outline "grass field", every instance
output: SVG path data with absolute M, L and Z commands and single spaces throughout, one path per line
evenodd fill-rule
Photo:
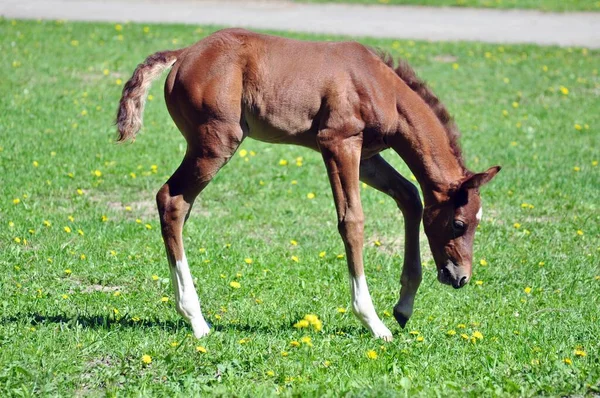
M 205 314 L 214 328 L 210 336 L 198 342 L 176 312 L 153 196 L 183 158 L 184 142 L 165 110 L 160 81 L 152 89 L 145 115 L 145 129 L 133 145 L 115 145 L 113 119 L 122 86 L 138 63 L 154 51 L 185 46 L 210 33 L 214 28 L 173 25 L 120 25 L 0 20 L 1 73 L 0 122 L 0 231 L 2 307 L 0 318 L 0 396 L 62 395 L 269 395 L 370 396 L 425 395 L 513 396 L 597 394 L 600 390 L 600 222 L 599 202 L 600 53 L 592 50 L 381 40 L 363 40 L 409 60 L 451 109 L 463 133 L 462 143 L 468 166 L 477 171 L 501 163 L 503 172 L 482 191 L 485 212 L 475 241 L 475 269 L 472 284 L 458 291 L 438 284 L 430 254 L 423 236 L 424 280 L 417 298 L 415 312 L 404 331 L 389 317 L 397 296 L 402 254 L 402 220 L 391 199 L 369 188 L 362 191 L 366 220 L 365 264 L 376 309 L 396 336 L 390 344 L 372 339 L 351 315 L 343 246 L 338 236 L 330 189 L 319 154 L 300 148 L 268 145 L 249 140 L 199 198 L 185 231 L 186 248 Z M 323 323 L 323 332 L 292 327 L 307 314 L 316 314 Z M 383 155 L 409 177 L 410 173 L 392 152 Z M 303 35 L 299 38 L 328 40 L 332 37 Z
M 579 11 L 600 11 L 600 1 L 596 0 L 497 0 L 295 0 L 301 2 L 330 3 L 348 3 L 378 5 L 405 5 L 428 6 L 457 7 L 493 8 L 498 9 L 527 9 L 558 12 Z

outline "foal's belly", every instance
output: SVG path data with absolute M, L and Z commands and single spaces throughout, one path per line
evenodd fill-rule
M 312 121 L 308 119 L 302 120 L 283 120 L 283 117 L 272 117 L 267 120 L 258 117 L 246 109 L 243 116 L 247 129 L 247 136 L 260 141 L 270 143 L 288 144 L 304 146 L 318 151 L 318 147 L 316 138 L 317 134 L 316 130 L 312 129 Z
M 247 131 L 245 132 L 247 136 L 262 142 L 272 143 L 297 145 L 309 148 L 314 150 L 320 152 L 317 142 L 317 130 L 314 126 L 315 124 L 313 120 L 307 119 L 303 121 L 285 121 L 274 119 L 265 120 L 258 117 L 249 111 L 245 111 L 243 116 Z M 388 148 L 381 135 L 372 132 L 364 133 L 361 155 L 361 159 L 367 159 Z

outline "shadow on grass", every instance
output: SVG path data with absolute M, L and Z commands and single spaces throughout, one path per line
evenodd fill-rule
M 57 324 L 71 326 L 77 326 L 90 329 L 103 329 L 108 330 L 116 326 L 125 328 L 140 329 L 156 328 L 172 332 L 176 332 L 182 330 L 193 330 L 183 319 L 179 320 L 142 319 L 126 316 L 120 317 L 116 317 L 109 315 L 78 315 L 29 313 L 27 314 L 21 314 L 0 318 L 0 324 L 5 325 L 16 323 L 27 323 L 33 326 L 53 324 Z M 271 325 L 267 326 L 259 325 L 234 323 L 220 324 L 209 324 L 212 330 L 222 332 L 234 331 L 244 333 L 278 334 L 284 331 L 294 330 L 290 325 L 284 324 Z M 330 333 L 352 336 L 357 336 L 363 334 L 367 331 L 357 327 L 349 327 L 337 328 Z

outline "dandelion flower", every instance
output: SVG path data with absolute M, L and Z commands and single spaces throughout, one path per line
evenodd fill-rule
M 305 336 L 301 338 L 301 342 L 309 346 L 313 346 L 312 341 L 310 336 Z
M 374 360 L 378 358 L 378 356 L 377 352 L 373 350 L 368 350 L 366 354 L 367 358 Z
M 488 263 L 485 259 L 481 259 L 480 261 L 480 265 L 483 266 L 487 266 L 488 264 Z
M 293 246 L 297 246 L 297 244 L 298 244 L 296 240 L 290 240 L 290 244 Z
M 482 286 L 483 285 L 483 281 L 482 280 L 478 280 L 474 283 L 478 286 Z
M 291 255 L 291 260 L 295 262 L 299 262 L 299 260 L 298 256 L 294 256 L 296 255 L 292 256 Z
M 311 192 L 307 194 L 306 197 L 311 200 L 315 198 L 315 194 Z
M 342 307 L 338 307 L 337 310 L 337 312 L 343 314 L 347 312 L 347 309 Z
M 526 287 L 524 290 L 524 291 L 526 294 L 530 294 L 532 290 L 532 288 L 530 287 Z
M 582 357 L 588 356 L 587 355 L 587 354 L 584 350 L 580 349 L 576 349 L 574 352 L 575 356 Z
M 164 295 L 161 299 L 161 302 L 165 303 L 169 301 L 169 298 L 165 296 Z
M 581 230 L 577 230 L 577 235 L 582 236 L 584 235 L 584 232 Z
M 569 93 L 569 89 L 563 86 L 560 86 L 560 90 L 563 95 L 568 95 Z
M 143 363 L 143 364 L 148 365 L 152 363 L 152 357 L 150 355 L 144 354 L 141 359 Z
M 483 340 L 483 336 L 481 332 L 479 331 L 474 331 L 472 335 L 472 337 L 474 337 L 479 340 Z
M 563 362 L 568 365 L 572 365 L 572 360 L 569 358 L 565 358 L 564 357 Z
M 72 231 L 70 227 L 68 226 L 66 226 L 63 228 L 66 233 L 71 233 Z
M 207 349 L 205 347 L 201 346 L 196 346 L 196 348 L 195 348 L 197 352 L 202 353 L 207 353 Z
M 307 320 L 303 319 L 301 320 L 300 320 L 293 325 L 294 327 L 299 329 L 302 328 L 308 328 L 310 324 L 309 323 Z
M 424 341 L 424 337 L 422 336 L 418 336 L 416 339 L 417 342 L 422 342 Z
M 253 259 L 249 258 L 245 258 L 244 261 L 247 264 L 251 264 L 253 263 Z
M 325 251 L 321 251 L 319 254 L 319 257 L 322 258 L 326 256 L 326 252 Z
M 301 344 L 297 341 L 293 340 L 295 341 L 291 341 L 290 344 L 293 347 L 299 347 Z
M 279 161 L 279 165 L 282 166 L 286 166 L 288 165 L 288 161 L 284 159 L 280 159 Z
M 229 286 L 235 289 L 239 289 L 241 286 L 241 284 L 239 282 L 235 281 L 231 281 L 229 284 Z
M 456 331 L 454 330 L 449 330 L 445 333 L 449 336 L 453 336 L 456 335 Z
M 243 158 L 247 156 L 248 152 L 247 150 L 243 149 L 241 151 L 240 149 L 239 156 L 241 156 Z
M 18 198 L 14 198 L 16 199 L 13 199 L 13 204 L 18 204 L 22 201 Z
M 157 281 L 159 279 L 158 275 L 154 274 L 153 276 L 152 274 L 152 279 L 153 281 Z

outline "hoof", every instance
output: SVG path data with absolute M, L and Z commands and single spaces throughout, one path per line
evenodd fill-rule
M 206 321 L 202 320 L 197 321 L 195 320 L 190 320 L 194 334 L 194 336 L 198 339 L 202 338 L 210 333 L 210 328 Z
M 401 313 L 396 311 L 394 311 L 394 316 L 399 325 L 404 329 L 409 319 L 408 317 Z

